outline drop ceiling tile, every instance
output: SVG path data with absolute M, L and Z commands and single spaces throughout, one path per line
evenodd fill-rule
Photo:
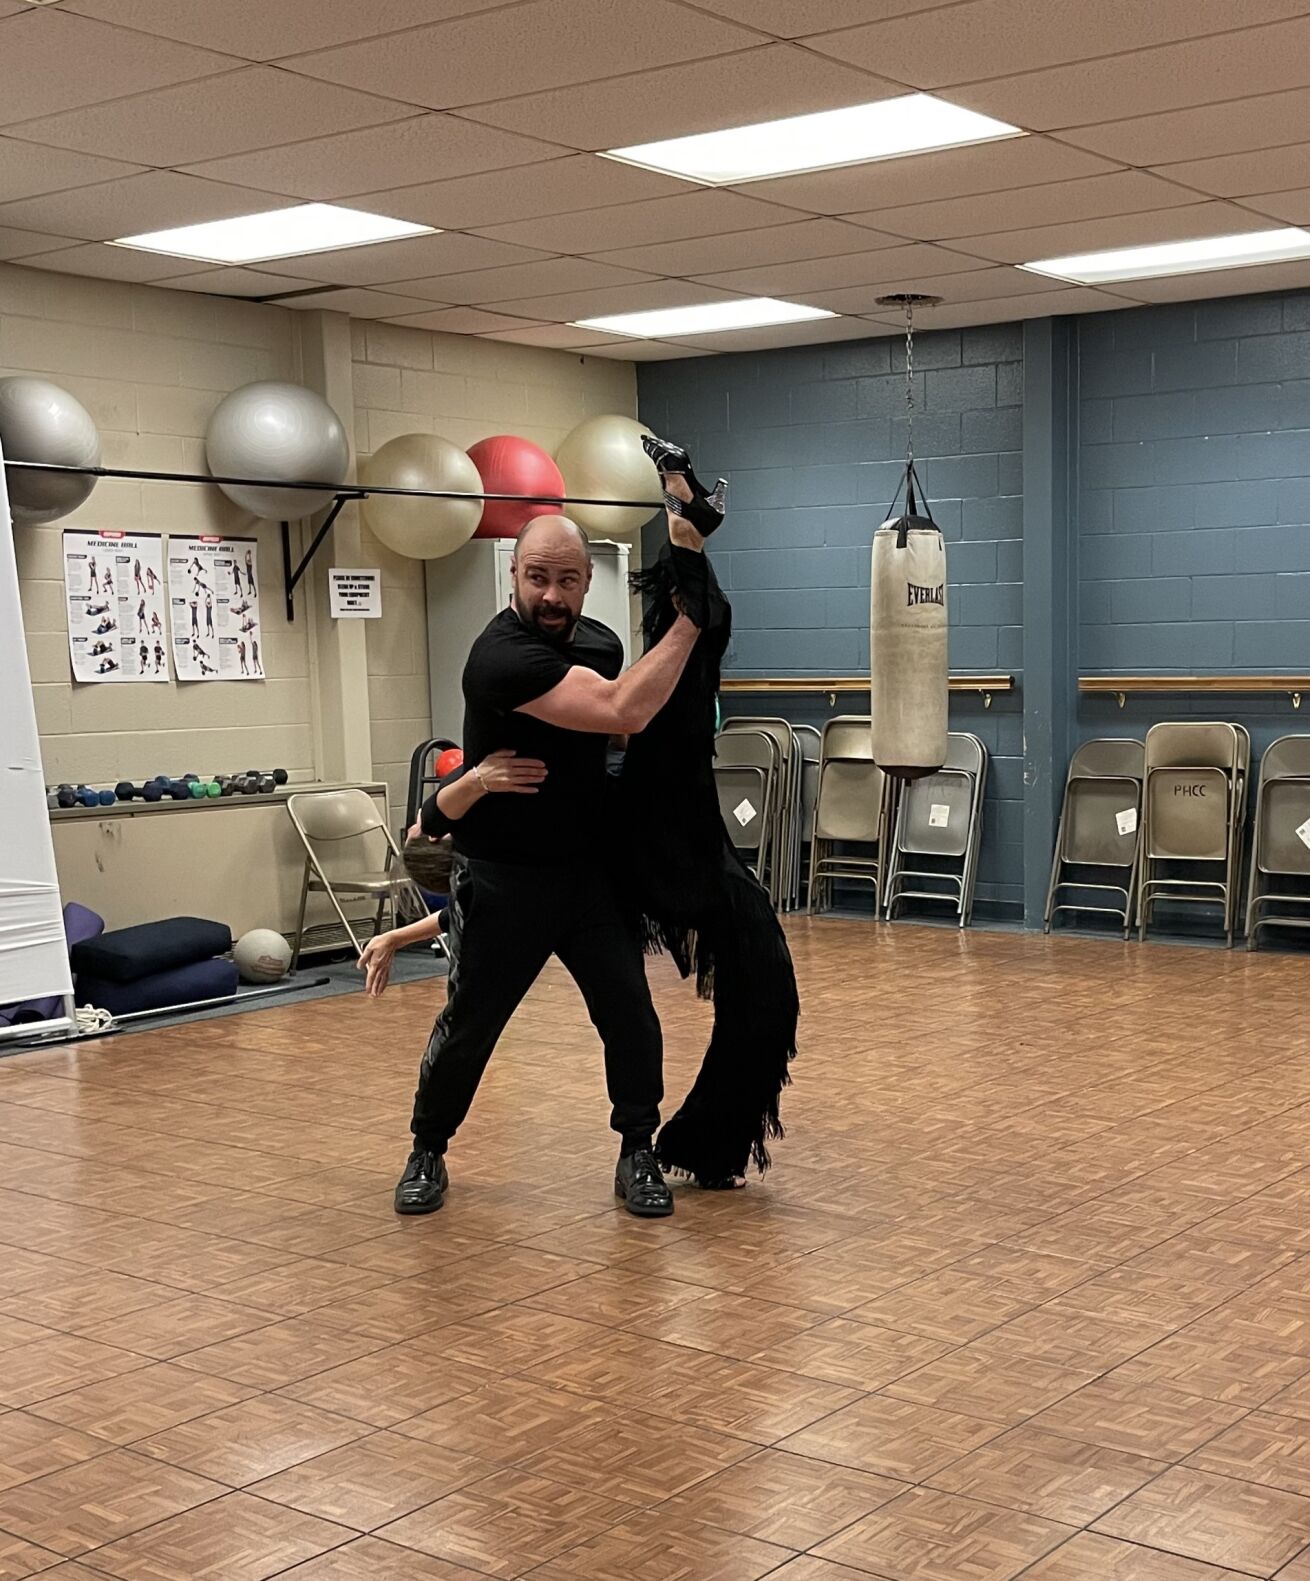
M 364 194 L 352 199 L 350 205 L 448 229 L 498 229 L 515 220 L 535 220 L 534 239 L 525 243 L 555 252 L 591 249 L 562 247 L 556 240 L 566 234 L 572 212 L 594 206 L 656 198 L 676 193 L 691 194 L 690 184 L 584 153 L 538 164 Z
M 291 71 L 438 109 L 474 104 L 591 81 L 748 47 L 760 41 L 756 33 L 665 0 L 530 0 L 520 4 L 368 42 L 298 56 L 285 63 Z
M 768 326 L 687 337 L 679 343 L 712 351 L 727 352 L 765 350 L 788 346 L 827 343 L 884 337 L 893 332 L 888 327 L 859 318 L 840 317 L 806 324 Z
M 250 66 L 195 83 L 143 93 L 98 106 L 25 121 L 12 134 L 29 140 L 160 167 L 185 165 L 304 138 L 313 138 L 412 116 L 413 108 L 380 98 L 318 83 L 264 66 Z
M 13 228 L 0 224 L 0 260 L 16 260 L 50 252 L 61 247 L 73 247 L 77 245 L 74 239 Z
M 1239 13 L 1229 0 L 1099 0 L 1095 6 L 1033 5 L 1030 0 L 969 0 L 965 4 L 805 38 L 807 47 L 926 90 L 1012 75 L 1019 67 L 1026 73 L 1067 63 L 1117 55 L 1298 16 L 1305 10 L 1303 0 L 1244 0 Z
M 1243 199 L 1245 209 L 1279 222 L 1299 226 L 1310 224 L 1310 188 L 1304 188 L 1253 196 Z
M 654 340 L 633 340 L 625 342 L 593 346 L 586 354 L 604 359 L 632 362 L 682 360 L 710 355 L 708 351 L 674 343 Z
M 1149 280 L 1122 283 L 1114 288 L 1144 302 L 1167 302 L 1206 299 L 1263 292 L 1303 290 L 1310 288 L 1310 261 L 1300 261 Z
M 930 11 L 950 0 L 698 0 L 699 8 L 751 25 L 782 38 L 797 38 L 838 28 L 855 27 L 893 16 Z
M 429 279 L 421 293 L 452 304 L 492 304 L 527 294 L 542 295 L 636 283 L 654 278 L 650 274 L 620 268 L 580 258 L 561 257 L 500 268 L 478 270 Z M 406 283 L 398 280 L 393 288 L 401 293 L 406 290 Z
M 890 207 L 1071 180 L 1115 170 L 1113 163 L 1046 138 L 1020 137 L 990 144 L 941 151 L 752 183 L 737 189 L 754 197 L 822 214 L 854 214 Z
M 1157 166 L 1185 160 L 1192 161 L 1302 142 L 1310 112 L 1310 88 L 1294 91 L 1245 97 L 1229 103 L 1211 104 L 1163 115 L 1141 116 L 1074 128 L 1061 134 L 1062 141 L 1135 164 Z
M 1015 321 L 1023 319 L 1112 310 L 1136 305 L 1133 301 L 1090 288 L 1072 287 L 1027 295 L 1015 295 L 974 302 L 946 303 L 916 315 L 916 326 L 927 331 Z M 889 320 L 894 328 L 902 328 Z
M 949 304 L 959 304 L 1010 296 L 1044 294 L 1042 278 L 1014 268 L 996 267 L 936 276 L 912 275 L 871 285 L 805 293 L 803 301 L 838 313 L 876 315 L 887 310 L 879 307 L 878 297 L 894 293 L 913 291 L 940 296 Z M 1059 290 L 1064 283 L 1049 280 L 1050 291 Z
M 865 252 L 729 272 L 706 277 L 709 283 L 750 295 L 765 295 L 791 299 L 811 299 L 815 292 L 825 292 L 853 286 L 866 286 L 916 275 L 933 276 L 978 270 L 978 259 L 926 244 L 913 244 L 879 248 Z
M 585 150 L 597 150 L 730 127 L 876 100 L 904 93 L 898 85 L 790 45 L 773 43 L 724 57 L 690 60 L 653 71 L 588 84 L 585 94 L 568 87 L 474 107 L 464 112 L 474 119 Z
M 950 97 L 960 104 L 1035 130 L 1082 127 L 1127 116 L 1174 111 L 1202 104 L 1227 102 L 1245 95 L 1302 87 L 1310 54 L 1310 14 L 1297 19 L 1242 31 L 953 88 Z
M 1233 235 L 1269 229 L 1268 220 L 1248 210 L 1218 201 L 1148 213 L 1124 215 L 1038 228 L 956 239 L 952 244 L 976 257 L 1007 263 L 1022 263 L 1035 259 L 1199 237 Z
M 627 267 L 683 276 L 700 276 L 720 271 L 867 251 L 882 245 L 896 246 L 899 238 L 879 235 L 871 230 L 830 218 L 809 218 L 789 224 L 633 247 L 597 255 L 602 261 Z
M 171 257 L 93 243 L 25 257 L 25 266 L 94 278 L 147 283 L 178 275 L 186 269 L 184 261 Z M 198 263 L 192 272 L 201 273 L 207 266 Z
M 8 137 L 0 138 L 0 202 L 69 189 L 140 173 L 143 167 L 127 163 L 61 150 L 51 149 Z
M 797 211 L 732 192 L 692 188 L 679 183 L 677 194 L 642 202 L 612 203 L 583 212 L 568 213 L 566 222 L 554 227 L 549 235 L 552 251 L 573 254 L 592 254 L 612 249 L 647 245 L 792 223 L 800 217 Z M 530 246 L 535 238 L 539 245 L 543 228 L 538 220 L 500 224 L 485 224 L 475 227 L 481 236 Z M 611 161 L 598 161 L 614 169 L 625 169 Z
M 237 266 L 205 270 L 198 274 L 184 274 L 153 282 L 159 286 L 169 289 L 187 290 L 206 294 L 255 299 L 293 291 L 304 283 L 285 276 Z
M 418 312 L 431 306 L 426 302 L 383 291 L 372 291 L 358 286 L 339 290 L 331 289 L 304 294 L 280 297 L 275 305 L 301 310 L 341 312 L 360 319 L 373 319 L 397 317 L 402 314 Z
M 873 225 L 893 234 L 926 241 L 985 234 L 1193 204 L 1196 194 L 1145 172 L 1124 170 L 1072 181 L 1043 183 L 1006 192 L 960 197 L 890 209 L 879 209 L 851 216 L 852 222 Z
M 565 149 L 444 114 L 428 113 L 396 122 L 200 163 L 189 167 L 192 174 L 313 200 L 331 201 L 376 188 L 380 174 L 396 187 L 558 158 Z
M 604 345 L 630 344 L 629 339 L 586 330 L 563 324 L 542 324 L 520 329 L 516 328 L 502 329 L 489 334 L 486 338 L 514 343 L 556 349 L 589 350 L 594 347 Z
M 1275 147 L 1205 159 L 1196 159 L 1163 165 L 1157 173 L 1167 180 L 1214 195 L 1245 200 L 1249 194 L 1290 191 L 1310 184 L 1310 143 L 1301 142 L 1284 147 Z
M 535 321 L 566 322 L 606 315 L 735 299 L 740 295 L 700 283 L 677 280 L 653 280 L 645 283 L 510 300 L 496 304 L 499 311 Z
M 442 232 L 413 238 L 278 260 L 277 269 L 298 277 L 340 285 L 389 285 L 401 280 L 416 281 L 432 277 L 533 262 L 550 257 L 550 253 L 454 232 Z M 425 289 L 414 294 L 442 302 L 451 299 Z
M 319 49 L 486 9 L 500 0 L 391 0 L 370 8 L 356 0 L 257 0 L 215 0 L 209 4 L 188 0 L 63 0 L 65 10 L 110 21 L 147 33 L 203 46 L 249 60 L 268 60 L 310 49 Z
M 76 235 L 82 240 L 101 240 L 262 211 L 281 206 L 276 197 L 160 170 L 70 191 L 0 204 L 0 222 Z
M 417 314 L 397 317 L 393 321 L 399 325 L 441 332 L 467 334 L 487 334 L 499 331 L 538 327 L 530 320 L 467 306 L 453 306 L 443 310 L 430 310 Z
M 28 0 L 0 0 L 0 19 L 24 13 L 29 9 Z
M 55 7 L 31 7 L 4 28 L 4 94 L 0 106 L 0 124 L 9 124 L 185 82 L 231 69 L 228 57 L 166 41 L 146 39 L 139 34 L 70 14 Z

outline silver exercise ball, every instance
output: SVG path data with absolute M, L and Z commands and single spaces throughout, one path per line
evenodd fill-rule
M 292 482 L 343 483 L 349 466 L 349 443 L 342 421 L 323 398 L 302 386 L 276 381 L 257 381 L 226 395 L 211 416 L 206 435 L 207 462 L 212 475 L 264 479 L 271 485 Z M 300 520 L 330 505 L 334 492 L 220 484 L 223 492 L 239 506 L 259 518 L 274 520 Z
M 419 559 L 436 559 L 455 552 L 474 535 L 483 511 L 483 500 L 448 500 L 370 494 L 363 503 L 364 518 L 371 532 L 388 548 L 401 555 Z M 452 442 L 438 436 L 416 433 L 398 436 L 384 444 L 361 464 L 360 479 L 367 486 L 481 493 L 482 481 L 470 456 Z
M 95 422 L 80 402 L 66 390 L 43 379 L 17 376 L 0 379 L 0 445 L 7 461 L 36 461 L 62 465 L 99 466 L 101 458 L 100 441 Z M 74 474 L 49 474 L 11 469 L 8 473 L 9 498 L 14 522 L 19 525 L 45 525 L 70 514 L 89 497 L 98 479 Z
M 625 536 L 634 533 L 659 510 L 662 491 L 658 471 L 642 447 L 641 436 L 650 430 L 630 417 L 614 414 L 592 417 L 577 425 L 562 441 L 555 456 L 569 496 L 596 499 L 650 500 L 649 507 L 568 504 L 568 516 L 590 533 Z

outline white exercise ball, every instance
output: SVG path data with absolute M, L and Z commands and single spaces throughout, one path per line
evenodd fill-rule
M 363 501 L 364 520 L 377 538 L 388 548 L 401 555 L 419 559 L 435 559 L 453 553 L 472 537 L 484 511 L 482 499 L 452 500 L 372 494 Z M 481 493 L 482 482 L 475 464 L 461 448 L 439 436 L 416 433 L 393 437 L 363 462 L 359 475 L 364 486 Z
M 342 484 L 349 466 L 349 443 L 342 421 L 322 397 L 304 387 L 279 381 L 257 381 L 236 390 L 221 400 L 210 419 L 206 434 L 206 455 L 212 475 L 267 480 L 268 484 L 321 482 Z M 273 520 L 299 520 L 326 508 L 333 500 L 334 490 L 314 491 L 265 486 L 261 485 L 219 484 L 225 494 L 240 507 L 258 517 Z
M 100 440 L 94 420 L 78 400 L 60 386 L 39 378 L 19 376 L 0 379 L 0 445 L 7 461 L 31 461 L 70 466 L 100 466 Z M 89 497 L 98 479 L 92 476 L 8 470 L 9 497 L 14 523 L 21 525 L 44 525 L 68 515 Z
M 258 928 L 244 933 L 235 944 L 232 955 L 240 977 L 248 983 L 266 983 L 278 981 L 287 973 L 292 957 L 291 947 L 283 935 L 272 929 Z
M 650 500 L 650 506 L 566 505 L 567 515 L 590 533 L 624 536 L 637 532 L 661 507 L 662 488 L 658 471 L 642 446 L 642 436 L 650 430 L 629 416 L 610 414 L 583 420 L 563 439 L 555 456 L 570 497 L 596 499 Z

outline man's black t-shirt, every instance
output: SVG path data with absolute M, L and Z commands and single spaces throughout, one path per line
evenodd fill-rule
M 568 642 L 552 642 L 524 623 L 511 607 L 497 615 L 473 644 L 463 674 L 465 713 L 463 748 L 466 764 L 475 765 L 493 751 L 509 749 L 524 757 L 543 760 L 548 776 L 535 795 L 496 794 L 483 797 L 454 827 L 454 849 L 469 858 L 525 865 L 550 865 L 580 858 L 588 847 L 596 846 L 605 812 L 607 736 L 566 730 L 514 711 L 551 691 L 574 665 L 582 665 L 611 680 L 620 674 L 624 658 L 620 639 L 604 624 L 582 616 Z

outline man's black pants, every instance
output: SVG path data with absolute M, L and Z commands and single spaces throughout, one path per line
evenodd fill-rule
M 662 1086 L 662 1036 L 645 977 L 641 944 L 633 922 L 624 918 L 600 867 L 527 867 L 471 860 L 457 875 L 451 907 L 453 932 L 447 1004 L 437 1019 L 422 1062 L 411 1127 L 418 1148 L 441 1154 L 467 1114 L 487 1064 L 503 1029 L 553 953 L 581 989 L 591 1020 L 602 1038 L 612 1126 L 623 1137 L 625 1149 L 648 1144 L 658 1126 Z

